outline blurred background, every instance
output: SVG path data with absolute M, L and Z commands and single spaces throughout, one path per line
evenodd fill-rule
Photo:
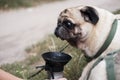
M 31 68 L 31 66 L 34 66 L 40 64 L 40 65 L 44 63 L 43 62 L 40 58 L 41 55 L 40 54 L 46 51 L 54 50 L 58 50 L 61 46 L 62 43 L 64 45 L 65 42 L 61 42 L 63 41 L 57 39 L 53 34 L 56 26 L 58 16 L 61 11 L 66 8 L 82 5 L 92 5 L 100 7 L 108 10 L 111 12 L 116 13 L 120 13 L 120 0 L 73 0 L 0 0 L 0 62 L 1 68 L 17 76 L 24 78 L 29 75 Z M 74 75 L 68 71 L 71 71 L 66 69 L 65 75 L 70 79 L 68 80 L 77 80 L 81 73 L 81 69 L 78 73 L 75 72 L 78 71 L 77 68 L 79 69 L 85 65 L 86 63 L 85 61 L 83 65 L 81 65 L 75 64 L 78 65 L 78 66 L 75 71 L 74 68 L 70 68 L 70 69 L 77 74 L 75 77 L 69 77 Z M 71 47 L 65 51 L 72 53 L 74 53 L 73 57 L 79 54 L 76 53 L 80 53 L 81 52 L 76 50 Z M 79 57 L 72 61 L 71 60 L 71 64 L 75 62 L 73 61 L 79 60 L 80 56 L 80 54 Z M 42 78 L 38 80 L 42 80 L 45 78 L 43 77 L 44 78 Z M 35 80 L 37 79 L 36 77 Z

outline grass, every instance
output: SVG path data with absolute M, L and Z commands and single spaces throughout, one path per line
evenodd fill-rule
M 14 75 L 24 79 L 27 80 L 27 77 L 36 72 L 37 70 L 35 68 L 36 65 L 40 65 L 44 64 L 44 62 L 42 58 L 41 59 L 41 54 L 45 52 L 52 51 L 57 51 L 61 50 L 62 47 L 65 46 L 66 42 L 65 41 L 61 41 L 61 40 L 52 35 L 51 35 L 47 37 L 46 37 L 44 41 L 43 42 L 39 42 L 36 44 L 32 45 L 32 46 L 27 48 L 26 50 L 30 56 L 25 60 L 21 62 L 16 62 L 12 64 L 6 64 L 1 66 L 2 69 Z M 81 54 L 80 50 L 74 48 L 70 46 L 69 46 L 63 51 L 66 53 L 67 53 L 72 56 L 72 60 L 65 66 L 64 75 L 68 80 L 78 80 L 78 79 L 80 76 L 83 68 L 86 64 L 86 61 L 84 57 L 81 58 L 82 55 Z M 47 76 L 45 71 L 44 71 L 35 77 L 30 80 L 45 80 Z M 36 53 L 36 55 L 32 55 L 32 53 Z M 74 67 L 73 65 L 74 63 Z
M 35 70 L 35 68 L 30 66 L 31 65 L 25 65 L 24 63 L 24 65 L 20 63 L 16 62 L 17 63 L 11 64 L 2 65 L 1 68 L 2 69 L 12 74 L 25 80 L 27 80 L 27 79 L 29 76 L 39 70 Z M 46 76 L 45 72 L 42 72 L 41 74 L 31 79 L 32 80 L 43 80 L 47 77 Z
M 24 7 L 36 6 L 37 5 L 51 2 L 60 1 L 65 1 L 63 0 L 0 0 L 0 9 L 6 10 L 7 9 L 14 9 Z

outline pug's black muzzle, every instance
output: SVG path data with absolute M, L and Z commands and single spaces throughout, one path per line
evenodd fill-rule
M 58 37 L 62 39 L 63 40 L 68 40 L 70 37 L 69 32 L 66 28 L 62 26 L 58 26 L 55 30 L 54 34 Z

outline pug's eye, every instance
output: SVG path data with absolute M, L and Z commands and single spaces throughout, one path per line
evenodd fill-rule
M 75 25 L 76 24 L 74 24 L 70 21 L 69 20 L 65 20 L 64 22 L 63 20 L 63 26 L 67 27 L 69 29 L 73 29 Z

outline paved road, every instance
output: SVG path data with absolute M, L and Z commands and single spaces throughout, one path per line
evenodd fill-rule
M 54 31 L 55 25 L 56 27 L 56 22 L 59 12 L 65 8 L 74 6 L 83 5 L 94 5 L 99 7 L 104 8 L 110 11 L 115 11 L 116 9 L 120 9 L 120 1 L 118 0 L 82 0 L 66 0 L 68 1 L 61 2 L 57 2 L 44 5 L 43 5 L 36 7 L 24 9 L 17 10 L 4 12 L 0 11 L 0 64 L 7 63 L 11 63 L 15 61 L 19 61 L 25 59 L 25 58 L 27 55 L 24 50 L 26 47 L 31 45 L 40 40 L 42 40 L 44 36 L 50 33 L 53 33 Z

